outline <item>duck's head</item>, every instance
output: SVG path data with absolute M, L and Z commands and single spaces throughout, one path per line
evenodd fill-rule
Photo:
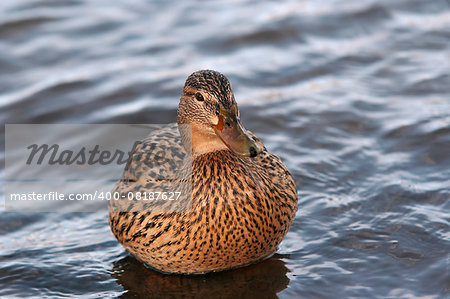
M 242 156 L 254 157 L 262 151 L 262 147 L 249 135 L 240 122 L 239 112 L 229 80 L 222 74 L 218 72 L 210 70 L 203 70 L 192 73 L 187 79 L 183 90 L 178 109 L 178 124 L 187 124 L 191 125 L 192 133 L 192 149 L 194 154 L 202 154 L 228 148 L 235 154 Z

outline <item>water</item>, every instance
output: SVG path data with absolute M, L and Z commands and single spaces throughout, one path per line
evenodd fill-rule
M 0 212 L 0 296 L 143 297 L 282 297 L 446 297 L 450 290 L 450 235 L 449 231 L 450 139 L 450 3 L 442 0 L 352 1 L 216 1 L 212 3 L 189 1 L 107 1 L 7 0 L 0 2 L 0 117 L 3 123 L 169 123 L 175 120 L 177 103 L 185 77 L 195 70 L 209 68 L 224 72 L 232 82 L 245 126 L 256 133 L 271 151 L 281 156 L 295 178 L 299 191 L 299 209 L 292 227 L 275 257 L 257 265 L 224 273 L 195 277 L 165 276 L 147 269 L 126 253 L 110 233 L 105 210 L 89 213 L 30 213 Z

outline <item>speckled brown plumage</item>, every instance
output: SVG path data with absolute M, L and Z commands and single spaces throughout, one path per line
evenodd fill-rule
M 261 152 L 254 158 L 239 156 L 229 149 L 223 149 L 193 156 L 192 162 L 192 204 L 190 212 L 149 212 L 140 210 L 133 212 L 120 212 L 110 209 L 110 224 L 113 233 L 121 244 L 141 261 L 160 271 L 172 273 L 196 274 L 229 269 L 244 266 L 261 260 L 273 254 L 290 227 L 297 209 L 297 190 L 293 179 L 280 159 L 275 155 L 268 152 L 254 135 L 249 133 L 262 148 Z M 130 160 L 123 178 L 116 186 L 114 191 L 120 192 L 143 191 L 149 180 L 154 180 L 154 175 L 147 175 L 152 171 L 152 165 L 143 165 Z M 210 89 L 220 106 L 220 92 L 231 93 L 231 88 L 227 91 L 228 80 L 214 77 L 214 72 L 208 83 L 221 85 Z M 173 156 L 184 146 L 179 142 L 162 139 L 175 149 Z M 161 142 L 155 138 L 150 138 L 147 142 Z M 145 146 L 141 145 L 136 151 L 145 151 Z M 164 175 L 167 179 L 167 172 L 171 169 L 166 167 Z M 194 83 L 189 83 L 189 78 L 186 84 L 195 88 Z M 168 134 L 177 128 L 173 127 L 168 129 Z M 233 99 L 229 94 L 222 98 Z M 200 88 L 209 88 L 203 84 Z

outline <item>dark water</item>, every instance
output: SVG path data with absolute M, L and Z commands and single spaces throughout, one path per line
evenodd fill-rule
M 0 116 L 2 123 L 166 123 L 175 121 L 177 102 L 186 76 L 198 69 L 209 68 L 224 72 L 232 82 L 245 126 L 256 133 L 271 151 L 280 155 L 294 176 L 299 188 L 299 210 L 290 231 L 273 258 L 251 267 L 213 275 L 190 277 L 161 275 L 145 268 L 123 250 L 110 233 L 105 210 L 89 213 L 30 213 L 0 212 L 0 296 L 71 297 L 145 296 L 150 297 L 304 297 L 340 298 L 345 297 L 447 297 L 450 291 L 450 190 L 450 3 L 442 0 L 328 1 L 156 1 L 2 0 L 0 5 Z

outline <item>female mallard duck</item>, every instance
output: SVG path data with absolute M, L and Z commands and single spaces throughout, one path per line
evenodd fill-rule
M 181 97 L 178 109 L 178 125 L 189 124 L 192 130 L 190 141 L 192 153 L 190 182 L 192 187 L 192 195 L 189 211 L 133 211 L 129 209 L 118 211 L 110 208 L 109 218 L 112 232 L 121 244 L 140 260 L 153 268 L 166 273 L 197 274 L 240 267 L 260 261 L 275 253 L 279 244 L 289 229 L 297 210 L 297 192 L 294 180 L 279 157 L 268 152 L 260 140 L 244 129 L 240 122 L 238 108 L 228 79 L 219 72 L 206 70 L 193 73 L 187 78 Z M 145 167 L 138 159 L 130 159 L 122 179 L 116 184 L 115 191 L 121 193 L 151 191 L 148 182 L 152 180 L 155 165 L 147 163 Z M 182 143 L 169 138 L 170 134 L 149 138 L 166 146 L 180 149 L 186 146 L 186 137 Z M 145 147 L 141 147 L 133 151 L 145 151 Z

